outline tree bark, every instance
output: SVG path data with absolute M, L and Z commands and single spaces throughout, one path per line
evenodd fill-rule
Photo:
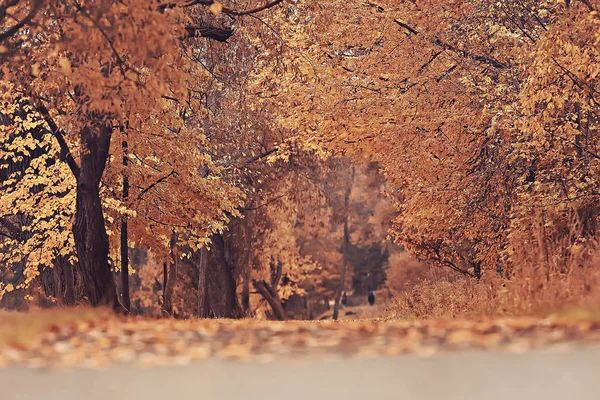
M 166 300 L 166 290 L 168 282 L 168 269 L 167 264 L 165 261 L 163 264 L 163 275 L 162 292 L 163 290 L 162 297 L 162 305 L 161 307 L 164 311 Z
M 250 241 L 248 239 L 251 235 L 249 226 L 249 222 L 247 218 L 245 218 L 242 226 L 243 230 L 243 237 L 245 241 L 243 248 L 244 257 L 242 263 L 242 280 L 241 303 L 242 310 L 245 316 L 251 316 L 250 301 L 250 292 L 251 270 L 251 252 L 252 250 Z
M 172 234 L 170 242 L 171 254 L 171 261 L 168 268 L 168 274 L 164 276 L 165 281 L 164 294 L 163 310 L 167 315 L 172 316 L 173 314 L 173 300 L 174 288 L 176 280 L 177 270 L 177 263 L 178 259 L 176 245 L 176 235 Z M 166 264 L 163 269 L 166 274 L 167 271 Z
M 120 276 L 121 280 L 122 302 L 124 308 L 129 312 L 131 308 L 129 284 L 129 276 L 128 272 L 129 266 L 128 243 L 128 222 L 126 216 L 121 216 L 121 223 L 120 241 L 121 267 Z M 128 158 L 128 145 L 127 141 L 122 141 L 123 157 L 122 162 L 124 167 L 122 192 L 123 202 L 127 201 L 129 193 L 129 184 L 127 172 Z
M 75 304 L 75 292 L 73 266 L 65 256 L 58 256 L 53 261 L 52 267 L 43 268 L 39 278 L 41 286 L 45 295 L 53 298 L 61 305 L 71 306 Z
M 123 216 L 121 220 L 120 251 L 121 259 L 120 275 L 122 296 L 122 302 L 123 306 L 127 312 L 131 311 L 130 293 L 129 284 L 129 276 L 128 271 L 129 267 L 128 252 L 128 225 L 127 218 Z
M 205 247 L 200 250 L 200 258 L 198 268 L 199 272 L 198 287 L 198 301 L 197 314 L 198 318 L 206 318 L 209 316 L 208 297 L 208 251 Z
M 73 266 L 68 260 L 64 260 L 63 266 L 64 276 L 64 283 L 65 289 L 63 301 L 65 305 L 72 306 L 75 304 L 75 280 Z
M 473 274 L 477 280 L 480 280 L 482 276 L 481 266 L 481 262 L 479 261 L 474 261 L 473 263 L 472 261 L 473 270 Z
M 231 28 L 211 26 L 186 26 L 185 29 L 186 32 L 183 39 L 187 39 L 197 37 L 203 37 L 221 42 L 225 42 L 232 36 L 234 32 Z
M 344 224 L 344 236 L 343 240 L 342 261 L 340 280 L 340 284 L 337 291 L 334 304 L 333 319 L 337 320 L 339 316 L 339 312 L 341 296 L 344 290 L 346 273 L 347 265 L 347 252 L 349 241 L 348 225 L 348 221 L 347 215 Z
M 283 266 L 281 262 L 279 262 L 275 265 L 271 265 L 271 273 L 270 284 L 263 280 L 259 281 L 253 281 L 253 285 L 257 290 L 269 304 L 273 311 L 274 316 L 279 320 L 287 320 L 288 318 L 283 306 L 281 298 L 279 297 L 277 289 L 282 276 Z
M 209 272 L 213 275 L 209 283 L 213 285 L 211 292 L 214 296 L 209 305 L 214 317 L 229 318 L 240 318 L 244 316 L 237 298 L 236 287 L 236 282 L 233 268 L 229 264 L 226 258 L 224 237 L 220 234 L 214 234 L 212 239 L 214 258 L 214 268 L 211 268 Z
M 116 287 L 108 262 L 109 245 L 99 192 L 99 187 L 109 153 L 109 149 L 112 132 L 112 128 L 108 122 L 90 125 L 83 128 L 80 134 L 81 145 L 80 168 L 77 181 L 75 222 L 73 226 L 73 230 L 78 259 L 79 268 L 90 304 L 95 307 L 105 305 L 111 306 L 116 310 L 121 309 L 118 301 Z
M 355 170 L 352 166 L 351 179 L 344 197 L 344 203 L 345 213 L 344 217 L 343 230 L 342 257 L 342 262 L 340 280 L 340 284 L 336 293 L 334 304 L 333 320 L 337 320 L 339 316 L 340 301 L 345 285 L 345 280 L 347 264 L 349 241 L 349 230 L 348 226 L 349 212 L 349 200 L 354 180 Z
M 241 298 L 242 307 L 243 311 L 246 316 L 250 315 L 250 267 L 247 261 L 244 266 L 243 277 L 243 282 Z

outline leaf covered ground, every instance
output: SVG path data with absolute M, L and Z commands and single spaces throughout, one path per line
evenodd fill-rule
M 360 357 L 391 356 L 408 353 L 427 355 L 449 351 L 477 349 L 514 352 L 523 352 L 534 348 L 565 347 L 600 344 L 600 323 L 599 319 L 554 317 L 538 318 L 487 319 L 464 321 L 411 321 L 389 320 L 301 321 L 280 322 L 247 320 L 192 320 L 152 319 L 137 317 L 117 317 L 108 312 L 82 309 L 69 311 L 47 311 L 28 314 L 12 313 L 0 313 L 0 365 L 4 367 L 15 365 L 34 367 L 101 367 L 116 363 L 131 363 L 142 366 L 181 364 L 213 358 L 265 362 L 278 358 L 321 357 Z

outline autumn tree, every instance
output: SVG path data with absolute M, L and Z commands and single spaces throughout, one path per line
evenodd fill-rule
M 171 232 L 184 229 L 197 239 L 192 246 L 200 247 L 208 234 L 221 229 L 225 211 L 233 213 L 238 193 L 230 187 L 216 196 L 219 181 L 201 176 L 200 167 L 218 172 L 200 146 L 205 139 L 200 127 L 190 122 L 189 117 L 202 112 L 202 98 L 193 92 L 193 66 L 181 41 L 200 36 L 219 40 L 232 33 L 224 28 L 212 27 L 197 16 L 200 11 L 194 9 L 209 6 L 212 13 L 236 15 L 261 11 L 279 2 L 241 13 L 209 1 L 186 3 L 158 3 L 151 7 L 134 1 L 116 5 L 108 1 L 92 4 L 14 1 L 2 7 L 2 19 L 9 28 L 1 34 L 2 80 L 12 87 L 4 95 L 3 104 L 17 104 L 24 99 L 30 106 L 26 111 L 33 116 L 28 120 L 39 120 L 60 148 L 59 157 L 67 166 L 75 182 L 74 222 L 72 228 L 78 268 L 85 284 L 87 296 L 92 305 L 118 304 L 115 284 L 109 267 L 109 239 L 102 204 L 112 198 L 115 211 L 122 215 L 135 214 L 134 208 L 145 211 L 141 221 L 153 220 L 154 224 L 144 225 L 140 231 L 151 234 L 136 238 L 140 242 L 156 240 L 165 248 Z M 15 107 L 3 108 L 4 129 L 9 135 L 30 129 L 15 112 Z M 138 189 L 126 199 L 116 194 L 119 180 L 127 176 L 130 187 Z M 168 179 L 195 183 L 170 192 L 158 187 Z M 191 212 L 196 213 L 196 217 L 176 226 L 173 220 L 165 220 L 165 214 L 183 219 Z M 198 201 L 184 205 L 179 199 L 187 197 Z M 155 192 L 155 199 L 142 205 L 151 191 Z M 118 162 L 124 156 L 133 162 L 127 164 Z M 123 141 L 128 143 L 127 154 L 118 154 L 124 150 Z M 178 211 L 175 204 L 181 204 L 185 214 Z M 168 208 L 161 205 L 177 198 Z

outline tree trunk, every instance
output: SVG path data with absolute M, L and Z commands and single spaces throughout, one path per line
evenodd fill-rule
M 209 302 L 209 258 L 210 254 L 207 248 L 203 247 L 200 251 L 200 258 L 198 268 L 198 297 L 197 314 L 198 318 L 208 318 L 210 313 Z M 201 166 L 200 171 L 201 177 L 206 178 L 209 173 L 209 168 L 206 166 Z
M 165 309 L 166 297 L 166 290 L 168 282 L 168 269 L 167 264 L 165 261 L 163 264 L 163 278 L 162 289 L 163 293 L 162 298 L 162 304 L 161 308 L 164 310 Z
M 165 277 L 164 298 L 163 306 L 163 310 L 168 316 L 173 316 L 173 297 L 175 284 L 176 280 L 177 270 L 177 264 L 178 260 L 176 244 L 176 235 L 172 234 L 170 242 L 171 254 L 171 261 L 169 264 L 168 273 Z M 166 263 L 164 267 L 164 272 L 167 272 Z
M 128 224 L 127 219 L 124 215 L 121 219 L 120 251 L 121 255 L 121 263 L 120 274 L 122 297 L 122 303 L 124 308 L 129 312 L 131 311 L 130 295 L 129 282 L 129 276 L 128 272 L 129 268 L 128 249 Z
M 349 240 L 348 225 L 348 221 L 347 215 L 344 224 L 344 235 L 343 239 L 342 262 L 340 280 L 340 284 L 337 291 L 334 304 L 333 319 L 337 320 L 339 316 L 340 301 L 342 293 L 344 290 L 346 273 L 347 265 L 347 255 Z
M 252 281 L 253 285 L 256 289 L 270 305 L 273 311 L 274 316 L 279 320 L 283 321 L 288 319 L 283 306 L 282 302 L 277 293 L 276 289 L 263 280 L 258 281 Z
M 349 200 L 354 180 L 355 170 L 352 166 L 351 180 L 344 196 L 344 208 L 345 216 L 344 214 L 343 232 L 342 255 L 342 262 L 340 280 L 340 284 L 336 293 L 334 304 L 333 320 L 337 320 L 339 316 L 340 300 L 345 287 L 345 281 L 347 264 L 349 241 L 349 231 L 348 227 L 349 211 Z
M 214 234 L 212 239 L 214 258 L 214 268 L 211 268 L 209 272 L 214 276 L 208 282 L 214 286 L 211 292 L 214 296 L 210 304 L 211 311 L 215 317 L 230 318 L 240 318 L 244 316 L 237 298 L 236 287 L 236 281 L 234 275 L 234 271 L 227 261 L 225 253 L 225 243 L 223 235 L 219 234 Z
M 197 314 L 198 318 L 206 318 L 209 316 L 208 297 L 208 251 L 205 247 L 200 250 L 200 258 L 198 268 L 199 272 L 198 285 L 198 305 Z
M 129 266 L 128 243 L 128 222 L 126 216 L 121 216 L 121 234 L 120 238 L 121 270 L 120 276 L 121 280 L 122 300 L 123 307 L 129 312 L 131 308 L 129 284 L 129 276 L 128 272 Z M 122 142 L 123 157 L 122 161 L 124 168 L 122 194 L 123 202 L 127 202 L 129 191 L 129 184 L 127 172 L 128 158 L 128 144 L 126 140 Z
M 472 262 L 473 268 L 473 273 L 476 279 L 479 280 L 481 279 L 482 275 L 481 266 L 481 262 L 479 261 L 474 261 L 476 262 Z
M 251 235 L 248 218 L 245 218 L 242 226 L 243 228 L 243 237 L 245 241 L 243 248 L 242 275 L 241 307 L 245 316 L 251 316 L 250 301 L 250 292 L 251 270 L 251 253 L 252 251 L 251 244 L 248 239 Z
M 75 304 L 75 280 L 73 266 L 68 260 L 64 260 L 63 266 L 64 276 L 64 284 L 65 288 L 64 297 L 63 301 L 65 305 L 72 306 Z
M 68 257 L 59 256 L 54 261 L 54 268 L 56 274 L 52 282 L 48 282 L 48 278 L 47 269 L 44 269 L 40 277 L 42 281 L 42 287 L 47 295 L 56 297 L 60 304 L 66 306 L 74 306 L 77 301 L 84 299 L 85 295 L 85 288 L 77 272 L 78 266 L 70 262 Z M 50 293 L 47 289 L 51 289 Z
M 247 261 L 244 266 L 243 277 L 243 282 L 241 298 L 242 307 L 243 311 L 246 316 L 250 315 L 250 266 Z
M 263 280 L 259 281 L 253 281 L 253 285 L 257 290 L 270 305 L 276 318 L 279 320 L 287 320 L 288 318 L 285 311 L 280 297 L 279 297 L 277 288 L 281 279 L 283 266 L 281 262 L 279 262 L 275 265 L 271 264 L 271 277 L 270 279 L 271 283 L 269 284 Z
M 75 222 L 73 226 L 73 230 L 78 259 L 79 268 L 90 304 L 95 307 L 105 305 L 111 306 L 117 310 L 121 309 L 118 301 L 116 287 L 108 262 L 109 245 L 99 193 L 99 187 L 109 153 L 110 140 L 113 128 L 107 122 L 96 126 L 86 126 L 81 132 L 81 142 L 80 171 L 77 182 Z

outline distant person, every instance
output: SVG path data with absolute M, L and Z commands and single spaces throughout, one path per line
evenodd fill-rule
M 342 294 L 341 300 L 341 304 L 342 308 L 345 308 L 347 305 L 347 295 L 345 291 Z
M 369 290 L 368 295 L 368 301 L 370 306 L 373 306 L 375 303 L 375 296 L 372 290 Z

